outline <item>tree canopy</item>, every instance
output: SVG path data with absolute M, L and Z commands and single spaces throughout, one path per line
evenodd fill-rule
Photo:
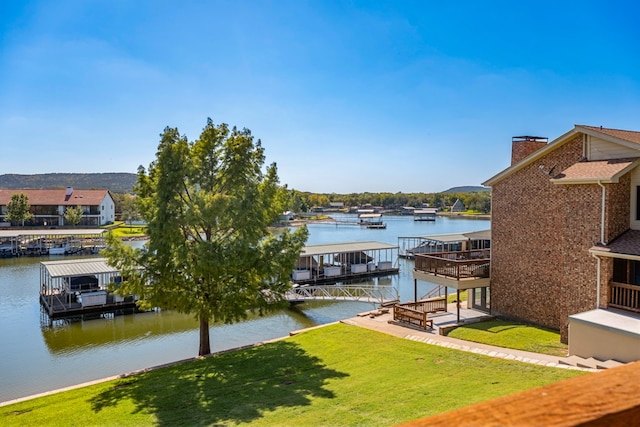
M 121 207 L 122 210 L 121 217 L 127 224 L 131 225 L 132 222 L 140 219 L 140 213 L 139 213 L 136 201 L 136 197 L 130 194 L 124 194 L 122 198 L 122 202 Z
M 12 195 L 11 199 L 7 205 L 7 210 L 4 217 L 6 221 L 11 222 L 17 222 L 24 226 L 24 222 L 29 220 L 33 218 L 33 215 L 30 211 L 30 206 L 27 195 L 23 193 L 16 193 Z
M 111 236 L 104 254 L 112 265 L 120 270 L 124 279 L 118 291 L 122 295 L 135 294 L 141 297 L 141 305 L 146 308 L 157 307 L 193 314 L 200 322 L 200 355 L 210 354 L 209 322 L 213 320 L 232 322 L 245 318 L 249 311 L 263 312 L 282 305 L 285 293 L 291 286 L 290 275 L 308 235 L 305 226 L 294 231 L 284 230 L 276 236 L 268 230 L 287 206 L 288 198 L 286 187 L 279 185 L 276 165 L 272 164 L 263 170 L 265 156 L 260 140 L 255 141 L 249 130 L 232 128 L 225 124 L 216 125 L 209 119 L 198 140 L 190 142 L 174 128 L 167 127 L 162 134 L 155 159 L 146 170 L 140 166 L 136 185 L 137 203 L 141 215 L 148 225 L 149 242 L 142 249 L 133 249 Z
M 331 202 L 343 202 L 345 207 L 362 206 L 368 205 L 381 206 L 385 209 L 398 210 L 405 206 L 421 207 L 426 204 L 444 211 L 456 202 L 459 198 L 468 209 L 486 213 L 491 213 L 491 194 L 490 189 L 480 191 L 428 193 L 374 193 L 370 192 L 362 193 L 341 194 L 331 193 L 326 194 L 302 192 L 291 189 L 291 199 L 289 207 L 296 212 L 303 212 L 310 207 L 328 207 Z
M 67 207 L 63 213 L 63 217 L 65 221 L 65 224 L 73 225 L 74 226 L 79 224 L 82 219 L 84 213 L 82 207 L 78 205 L 77 207 Z

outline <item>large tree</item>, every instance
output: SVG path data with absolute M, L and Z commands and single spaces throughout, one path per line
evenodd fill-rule
M 200 324 L 199 355 L 210 354 L 209 322 L 215 320 L 229 323 L 245 318 L 250 310 L 260 312 L 282 306 L 285 292 L 291 287 L 290 275 L 308 235 L 306 228 L 300 228 L 293 232 L 286 230 L 276 236 L 268 231 L 287 204 L 286 187 L 279 186 L 276 165 L 272 164 L 263 170 L 265 156 L 260 140 L 255 141 L 249 130 L 230 129 L 226 124 L 216 125 L 209 119 L 198 141 L 190 142 L 175 129 L 167 127 L 161 137 L 156 157 L 147 170 L 139 168 L 136 189 L 138 205 L 142 218 L 147 221 L 149 241 L 142 249 L 133 249 L 112 236 L 108 237 L 108 246 L 104 253 L 110 263 L 120 270 L 124 279 L 118 292 L 123 295 L 134 294 L 140 296 L 142 308 L 161 307 L 195 315 Z
M 34 216 L 30 211 L 30 206 L 27 195 L 23 193 L 13 193 L 11 199 L 7 205 L 7 210 L 4 217 L 6 221 L 20 223 L 23 227 L 25 221 L 29 221 Z
M 122 220 L 131 227 L 133 221 L 136 221 L 140 219 L 140 213 L 139 213 L 135 196 L 130 194 L 125 194 L 123 197 L 121 207 L 122 208 L 121 215 Z
M 74 226 L 78 225 L 81 221 L 84 213 L 82 207 L 79 205 L 75 207 L 67 207 L 64 212 L 63 217 L 66 225 L 67 224 Z

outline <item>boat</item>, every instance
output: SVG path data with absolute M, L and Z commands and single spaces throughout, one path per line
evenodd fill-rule
M 378 229 L 385 229 L 387 224 L 382 221 L 382 213 L 365 213 L 359 215 L 359 224 L 367 228 Z
M 49 248 L 49 255 L 64 255 L 70 252 L 71 248 L 71 247 L 68 243 L 66 244 L 59 243 L 52 246 L 54 247 Z

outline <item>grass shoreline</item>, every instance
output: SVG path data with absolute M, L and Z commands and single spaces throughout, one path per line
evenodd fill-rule
M 578 371 L 570 371 L 501 360 L 475 354 L 433 346 L 338 322 L 303 330 L 294 335 L 220 352 L 205 358 L 191 358 L 96 381 L 89 385 L 80 385 L 0 406 L 0 419 L 4 425 L 46 424 L 66 418 L 78 408 L 87 411 L 80 419 L 68 418 L 70 424 L 101 425 L 105 423 L 122 425 L 181 424 L 201 424 L 310 425 L 337 405 L 343 415 L 320 420 L 326 425 L 390 425 L 457 408 L 468 404 L 583 374 Z M 386 414 L 385 399 L 379 391 L 397 387 L 412 390 L 391 414 Z M 193 402 L 195 415 L 177 407 L 170 410 L 162 406 L 191 393 L 204 394 L 208 399 Z M 426 413 L 422 399 L 444 394 L 446 403 L 437 402 Z M 481 371 L 469 385 L 466 377 L 469 365 Z M 208 384 L 217 391 L 201 387 L 201 382 Z M 428 375 L 416 383 L 415 375 Z M 226 389 L 227 382 L 234 378 L 238 379 Z M 458 389 L 459 393 L 451 395 L 450 388 Z M 243 408 L 241 414 L 236 414 L 238 404 Z M 270 398 L 260 398 L 262 392 L 269 394 Z M 418 372 L 426 368 L 430 374 Z M 291 386 L 295 389 L 293 394 L 287 389 Z M 227 392 L 234 394 L 229 398 L 225 397 Z

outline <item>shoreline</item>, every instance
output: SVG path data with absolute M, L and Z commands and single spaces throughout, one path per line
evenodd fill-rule
M 177 365 L 232 352 L 260 346 L 265 344 L 282 340 L 307 330 L 315 329 L 341 322 L 342 320 L 293 331 L 290 331 L 288 335 L 268 340 L 260 341 L 254 343 L 213 352 L 206 356 L 196 356 L 165 363 L 124 373 L 101 378 L 81 383 L 55 389 L 47 391 L 0 402 L 0 407 L 2 407 L 51 395 L 67 391 L 85 387 L 109 381 L 126 378 L 136 375 L 160 369 Z

